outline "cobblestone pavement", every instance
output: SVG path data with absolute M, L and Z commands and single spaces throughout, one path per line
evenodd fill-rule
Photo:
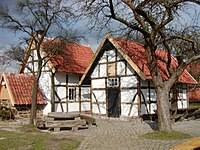
M 84 140 L 82 141 L 78 150 L 168 150 L 169 148 L 181 143 L 182 143 L 187 140 L 178 140 L 164 141 L 145 139 L 140 137 L 140 135 L 149 132 L 153 131 L 151 127 L 148 124 L 144 123 L 135 123 L 132 121 L 125 121 L 110 119 L 97 119 L 97 127 L 93 126 L 88 129 L 84 130 L 79 130 L 76 134 L 83 136 L 85 136 Z M 179 131 L 187 133 L 195 137 L 200 135 L 200 120 L 194 120 L 190 121 L 187 121 L 179 122 L 173 125 L 173 129 Z

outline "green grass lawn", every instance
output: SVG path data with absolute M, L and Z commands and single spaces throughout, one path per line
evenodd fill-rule
M 189 103 L 189 107 L 192 108 L 198 108 L 199 112 L 200 110 L 200 103 Z
M 69 136 L 60 135 L 56 134 L 56 135 L 48 133 L 42 132 L 41 132 L 35 128 L 30 126 L 27 126 L 23 127 L 23 130 L 17 131 L 12 131 L 0 130 L 0 150 L 17 149 L 15 150 L 22 149 L 41 150 L 43 150 L 53 147 L 60 150 L 76 150 L 80 143 L 80 140 L 78 140 L 74 137 L 69 135 Z
M 141 136 L 144 138 L 156 140 L 177 140 L 191 138 L 191 136 L 180 132 L 175 131 L 169 132 L 159 131 L 157 131 L 153 132 L 147 133 Z

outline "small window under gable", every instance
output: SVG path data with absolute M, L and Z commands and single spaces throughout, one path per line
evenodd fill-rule
M 119 81 L 118 78 L 109 78 L 107 84 L 108 87 L 117 87 L 119 85 Z

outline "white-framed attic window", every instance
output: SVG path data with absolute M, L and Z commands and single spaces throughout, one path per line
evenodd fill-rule
M 117 87 L 119 85 L 119 81 L 118 78 L 108 78 L 107 82 L 107 86 L 110 87 Z

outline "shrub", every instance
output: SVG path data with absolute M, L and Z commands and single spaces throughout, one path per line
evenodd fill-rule
M 3 120 L 9 120 L 11 117 L 11 110 L 8 108 L 4 106 L 0 106 L 0 118 Z

